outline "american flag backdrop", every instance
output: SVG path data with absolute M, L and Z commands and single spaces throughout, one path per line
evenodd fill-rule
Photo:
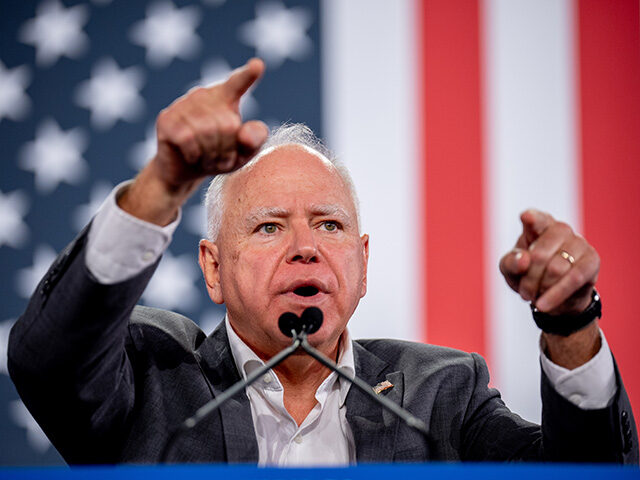
M 636 0 L 329 0 L 323 1 L 127 0 L 0 0 L 0 263 L 0 464 L 54 464 L 62 461 L 19 400 L 6 370 L 6 345 L 10 327 L 26 306 L 27 299 L 55 256 L 79 231 L 114 185 L 134 175 L 154 153 L 154 119 L 159 111 L 194 85 L 215 82 L 253 55 L 267 62 L 267 74 L 242 104 L 243 115 L 275 125 L 286 121 L 305 122 L 335 150 L 351 170 L 360 195 L 364 230 L 372 236 L 368 291 L 349 327 L 355 337 L 393 337 L 437 343 L 482 353 L 488 360 L 494 382 L 511 408 L 534 422 L 540 418 L 537 332 L 525 303 L 507 289 L 497 270 L 498 258 L 512 246 L 519 233 L 518 214 L 530 205 L 548 211 L 585 235 L 602 255 L 599 285 L 604 307 L 602 327 L 615 354 L 637 414 L 640 410 L 640 308 L 638 304 L 640 216 L 640 3 Z M 185 208 L 183 222 L 141 302 L 182 312 L 210 332 L 220 320 L 224 311 L 209 301 L 197 267 L 196 248 L 204 224 L 198 194 Z

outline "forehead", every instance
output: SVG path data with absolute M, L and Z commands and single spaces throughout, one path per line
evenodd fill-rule
M 355 206 L 349 189 L 333 164 L 323 157 L 301 146 L 288 145 L 277 148 L 266 154 L 255 163 L 237 172 L 227 183 L 224 194 L 227 213 L 231 214 L 261 206 L 274 207 L 303 202 L 317 202 L 338 204 L 344 207 L 351 214 L 355 215 Z

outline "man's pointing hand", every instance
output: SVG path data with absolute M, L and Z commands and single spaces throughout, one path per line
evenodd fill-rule
M 265 124 L 259 121 L 242 122 L 239 110 L 239 103 L 243 95 L 263 74 L 265 67 L 260 59 L 251 59 L 247 64 L 233 71 L 226 81 L 211 86 L 192 89 L 185 95 L 175 101 L 158 115 L 157 126 L 158 145 L 157 154 L 139 175 L 131 186 L 118 200 L 121 208 L 139 218 L 156 224 L 165 225 L 174 220 L 178 209 L 189 197 L 205 177 L 233 171 L 241 167 L 253 157 L 267 138 L 268 130 Z
M 600 260 L 596 251 L 583 237 L 577 234 L 565 223 L 557 221 L 547 213 L 535 210 L 527 210 L 521 216 L 523 230 L 513 250 L 501 258 L 500 269 L 511 288 L 520 294 L 523 299 L 534 302 L 540 310 L 554 314 L 568 314 L 580 312 L 588 306 L 591 300 L 591 293 L 599 272 Z
M 527 210 L 521 216 L 523 230 L 513 250 L 502 257 L 500 264 L 500 269 L 510 287 L 525 300 L 533 302 L 539 310 L 558 316 L 556 321 L 563 322 L 563 315 L 576 314 L 585 310 L 591 302 L 593 287 L 597 279 L 600 266 L 600 259 L 595 249 L 581 236 L 575 233 L 567 224 L 557 221 L 549 214 L 535 210 Z M 566 337 L 547 333 L 542 333 L 543 347 L 548 357 L 557 364 L 569 369 L 575 368 L 590 360 L 600 349 L 600 339 L 597 320 L 584 328 Z

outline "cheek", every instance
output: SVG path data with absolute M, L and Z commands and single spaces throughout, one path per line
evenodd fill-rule
M 342 285 L 343 291 L 349 295 L 356 295 L 360 298 L 362 288 L 365 278 L 365 265 L 361 247 L 353 245 L 349 248 L 331 253 L 333 260 L 333 269 Z
M 270 277 L 270 273 L 274 267 L 274 256 L 272 252 L 268 252 L 261 249 L 252 248 L 246 245 L 241 245 L 230 254 L 227 258 L 227 262 L 222 264 L 221 268 L 223 280 L 229 285 L 235 285 L 235 288 L 245 294 L 250 294 L 265 287 L 266 283 Z

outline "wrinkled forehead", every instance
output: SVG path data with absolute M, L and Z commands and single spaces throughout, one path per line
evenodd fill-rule
M 283 201 L 302 197 L 311 199 L 315 196 L 323 198 L 327 202 L 340 204 L 351 214 L 357 217 L 357 210 L 349 188 L 335 166 L 328 159 L 318 152 L 303 145 L 287 145 L 269 148 L 261 152 L 259 156 L 228 179 L 224 194 L 224 203 L 233 210 L 250 208 L 261 204 L 268 205 L 276 200 Z

